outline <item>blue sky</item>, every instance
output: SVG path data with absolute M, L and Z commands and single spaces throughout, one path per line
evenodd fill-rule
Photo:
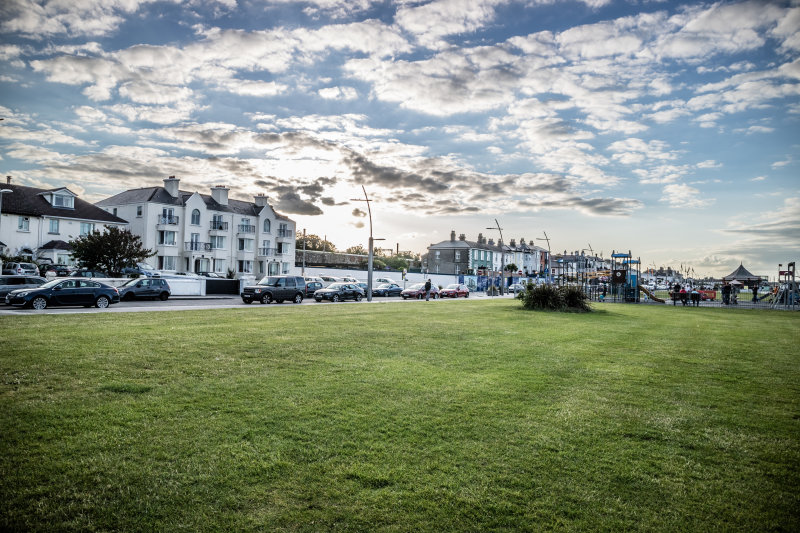
M 160 184 L 169 175 L 180 177 L 182 190 L 206 192 L 213 185 L 226 184 L 237 199 L 267 193 L 276 209 L 296 219 L 299 229 L 325 236 L 340 248 L 367 243 L 368 225 L 360 198 L 362 184 L 373 199 L 374 236 L 386 238 L 386 246 L 422 252 L 454 231 L 472 240 L 499 219 L 506 240 L 550 236 L 553 250 L 631 250 L 647 266 L 690 265 L 703 274 L 727 274 L 742 262 L 756 273 L 774 276 L 778 264 L 800 258 L 800 2 L 718 2 L 490 0 L 379 1 L 367 0 L 221 0 L 215 1 L 125 0 L 44 1 L 7 0 L 1 5 L 0 141 L 3 170 L 19 184 L 41 187 L 65 186 L 93 202 L 127 189 Z

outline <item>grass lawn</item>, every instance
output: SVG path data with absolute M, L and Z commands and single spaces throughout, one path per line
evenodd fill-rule
M 798 531 L 800 520 L 800 313 L 600 304 L 592 314 L 530 313 L 509 298 L 491 301 L 258 306 L 235 310 L 0 317 L 0 530 L 176 531 L 373 530 L 394 531 L 579 530 Z

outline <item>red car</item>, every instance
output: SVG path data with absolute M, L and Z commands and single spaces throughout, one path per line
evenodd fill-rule
M 456 298 L 461 297 L 468 298 L 470 292 L 467 286 L 463 284 L 450 284 L 439 292 L 441 298 L 448 297 Z
M 410 298 L 421 299 L 425 298 L 425 283 L 418 283 L 402 291 L 401 295 L 404 300 Z M 435 284 L 431 286 L 430 297 L 431 299 L 435 299 L 439 297 L 439 291 Z

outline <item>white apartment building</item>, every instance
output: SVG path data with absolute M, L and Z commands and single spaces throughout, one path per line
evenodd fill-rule
M 172 176 L 165 179 L 163 187 L 151 187 L 128 190 L 99 202 L 95 205 L 128 221 L 131 232 L 141 237 L 143 246 L 157 252 L 147 261 L 156 269 L 183 272 L 214 272 L 224 275 L 232 269 L 238 278 L 245 277 L 294 273 L 295 222 L 275 212 L 269 204 L 266 196 L 258 195 L 252 203 L 228 198 L 229 188 L 224 186 L 212 187 L 209 195 L 179 190 L 180 180 Z
M 127 221 L 79 198 L 75 193 L 66 188 L 45 189 L 16 185 L 9 180 L 0 187 L 3 191 L 0 195 L 0 253 L 13 257 L 19 256 L 31 261 L 61 264 L 73 264 L 70 241 L 95 231 L 103 232 L 107 226 L 126 227 Z

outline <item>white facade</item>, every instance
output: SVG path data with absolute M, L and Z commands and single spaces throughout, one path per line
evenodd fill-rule
M 183 272 L 214 272 L 225 275 L 230 270 L 234 271 L 237 278 L 294 273 L 295 222 L 273 211 L 265 196 L 257 196 L 252 203 L 228 199 L 228 188 L 223 186 L 212 187 L 210 195 L 178 191 L 179 180 L 171 177 L 164 180 L 164 187 L 130 190 L 102 201 L 96 204 L 109 211 L 116 209 L 117 215 L 129 221 L 131 232 L 140 236 L 144 247 L 155 251 L 156 255 L 146 261 L 156 269 Z
M 48 190 L 9 184 L 3 187 L 11 191 L 3 193 L 0 218 L 0 241 L 6 246 L 0 246 L 2 252 L 9 256 L 19 256 L 38 262 L 45 260 L 62 264 L 74 264 L 67 242 L 95 231 L 104 232 L 107 227 L 112 226 L 123 228 L 127 226 L 126 221 L 80 199 L 68 189 L 64 188 Z

